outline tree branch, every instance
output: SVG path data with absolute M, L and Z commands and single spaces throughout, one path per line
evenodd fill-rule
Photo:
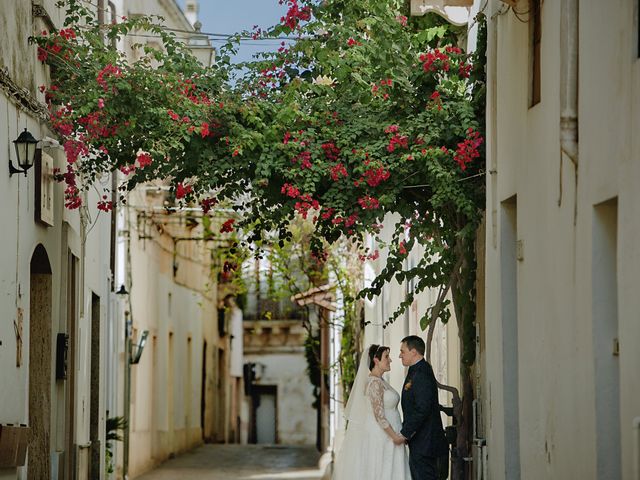
M 436 321 L 443 303 L 456 278 L 457 272 L 461 266 L 464 256 L 460 255 L 453 268 L 447 285 L 442 287 L 441 288 L 436 302 L 432 310 L 427 336 L 426 349 L 426 357 L 429 362 L 431 353 L 431 347 Z

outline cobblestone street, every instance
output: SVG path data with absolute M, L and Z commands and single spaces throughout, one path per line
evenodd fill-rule
M 140 480 L 190 480 L 194 479 L 211 480 L 276 480 L 280 479 L 293 480 L 321 480 L 322 473 L 317 467 L 319 455 L 314 447 L 305 447 L 270 445 L 221 445 L 207 444 L 179 456 L 166 462 L 156 469 L 138 478 Z

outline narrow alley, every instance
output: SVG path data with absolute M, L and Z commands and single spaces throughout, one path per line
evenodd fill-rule
M 640 187 L 640 0 L 0 0 L 0 193 L 0 314 L 0 480 L 640 480 Z
M 317 467 L 319 456 L 315 448 L 311 446 L 298 447 L 294 446 L 268 445 L 232 445 L 206 444 L 192 451 L 169 460 L 154 470 L 138 478 L 142 480 L 172 480 L 176 479 L 185 480 L 199 479 L 206 480 L 274 480 L 278 479 L 297 480 L 318 480 L 322 478 L 322 473 Z

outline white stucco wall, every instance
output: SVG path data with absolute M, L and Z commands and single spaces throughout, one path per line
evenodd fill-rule
M 278 440 L 280 444 L 289 445 L 314 445 L 316 441 L 316 411 L 312 406 L 314 399 L 312 386 L 306 371 L 307 365 L 303 349 L 299 348 L 289 353 L 277 353 L 245 354 L 245 363 L 252 362 L 263 365 L 264 368 L 257 366 L 263 372 L 256 385 L 273 385 L 277 387 L 277 424 Z
M 396 390 L 401 390 L 406 372 L 399 358 L 400 345 L 403 338 L 409 335 L 418 335 L 426 341 L 427 331 L 422 330 L 419 322 L 427 309 L 435 304 L 438 291 L 426 290 L 416 295 L 413 303 L 406 312 L 386 328 L 381 327 L 384 323 L 405 299 L 407 288 L 406 282 L 399 283 L 395 280 L 384 286 L 381 295 L 371 300 L 365 300 L 365 320 L 370 323 L 365 327 L 364 350 L 373 343 L 383 344 L 389 346 L 392 361 L 391 370 L 387 375 L 387 379 Z M 431 362 L 437 381 L 460 389 L 458 331 L 454 314 L 446 325 L 438 321 L 434 333 L 432 344 Z M 369 239 L 369 247 L 372 251 L 379 250 L 379 259 L 369 260 L 365 263 L 365 281 L 371 281 L 386 264 L 388 250 L 377 245 L 373 239 Z M 395 216 L 388 216 L 384 218 L 380 239 L 385 243 L 390 243 L 393 233 L 394 227 L 398 220 Z M 409 254 L 404 268 L 410 268 L 418 264 L 423 254 L 423 249 L 417 244 Z M 447 392 L 439 390 L 439 400 L 442 405 L 451 405 L 451 395 Z M 445 424 L 451 423 L 447 416 L 443 416 Z
M 126 255 L 130 278 L 129 310 L 134 344 L 145 329 L 150 333 L 139 364 L 131 366 L 131 435 L 129 455 L 129 474 L 138 475 L 164 460 L 171 454 L 181 452 L 201 443 L 204 436 L 215 434 L 222 439 L 226 438 L 228 413 L 214 419 L 229 409 L 227 405 L 214 411 L 214 406 L 227 400 L 228 364 L 219 365 L 219 348 L 228 349 L 228 341 L 223 341 L 218 334 L 218 304 L 216 283 L 211 278 L 209 245 L 200 241 L 181 241 L 174 246 L 170 235 L 183 238 L 202 236 L 200 229 L 188 230 L 179 223 L 185 212 L 139 221 L 142 211 L 151 216 L 154 202 L 145 203 L 144 188 L 131 194 L 125 225 L 130 234 L 130 253 Z M 166 221 L 164 234 L 159 233 L 153 223 Z M 205 413 L 201 410 L 202 390 L 205 389 Z M 203 364 L 206 360 L 206 372 L 203 380 Z M 206 359 L 202 358 L 206 342 Z M 204 413 L 204 430 L 201 422 Z
M 29 424 L 29 397 L 30 261 L 37 245 L 42 244 L 47 253 L 52 270 L 51 419 L 51 452 L 67 450 L 64 440 L 65 417 L 62 390 L 64 382 L 55 382 L 55 338 L 57 333 L 66 332 L 76 339 L 75 356 L 75 386 L 74 444 L 86 444 L 89 439 L 90 401 L 90 368 L 91 294 L 96 294 L 100 298 L 101 348 L 104 348 L 104 328 L 110 296 L 109 287 L 109 223 L 107 215 L 99 215 L 95 205 L 98 199 L 91 191 L 85 199 L 89 209 L 86 241 L 83 245 L 78 212 L 64 211 L 64 185 L 56 183 L 54 187 L 54 227 L 46 227 L 34 221 L 35 199 L 35 167 L 25 176 L 18 174 L 10 177 L 5 161 L 16 159 L 12 142 L 25 127 L 38 139 L 54 136 L 33 113 L 19 110 L 7 94 L 0 90 L 0 151 L 4 153 L 5 173 L 0 176 L 0 219 L 5 227 L 1 240 L 1 262 L 4 267 L 0 279 L 5 294 L 0 299 L 0 308 L 5 314 L 5 321 L 0 324 L 0 423 Z M 43 19 L 32 16 L 32 2 L 4 2 L 0 12 L 0 66 L 17 85 L 27 89 L 32 97 L 43 102 L 43 95 L 38 90 L 39 85 L 48 84 L 48 70 L 36 58 L 36 46 L 28 43 L 28 37 L 50 29 Z M 74 332 L 66 329 L 67 308 L 66 297 L 68 251 L 79 258 L 78 318 Z M 17 337 L 14 331 L 14 323 L 19 309 L 23 311 L 21 367 L 16 366 Z M 62 24 L 62 11 L 55 7 L 53 0 L 39 2 L 57 26 Z M 16 469 L 0 469 L 0 478 L 26 478 L 27 466 Z M 64 168 L 66 161 L 62 152 L 56 148 L 43 148 L 54 158 L 55 166 Z M 100 393 L 100 438 L 104 441 L 104 397 Z M 86 450 L 79 453 L 80 476 L 87 474 L 84 464 Z M 101 352 L 100 371 L 103 372 L 104 356 Z M 105 381 L 101 373 L 100 384 Z
M 130 195 L 128 206 L 119 217 L 116 278 L 118 285 L 126 285 L 130 294 L 121 300 L 120 311 L 114 321 L 119 324 L 111 363 L 116 364 L 109 395 L 120 416 L 125 410 L 125 384 L 124 339 L 119 332 L 124 332 L 125 323 L 124 312 L 129 310 L 134 344 L 145 329 L 149 331 L 148 340 L 139 364 L 131 366 L 129 476 L 136 476 L 165 460 L 171 454 L 179 453 L 203 442 L 204 438 L 217 442 L 229 438 L 231 395 L 228 374 L 228 339 L 221 339 L 218 334 L 218 301 L 215 281 L 211 276 L 210 243 L 193 241 L 172 242 L 171 237 L 196 237 L 202 234 L 200 227 L 191 230 L 177 224 L 186 212 L 178 212 L 169 219 L 168 235 L 160 234 L 149 220 L 138 221 L 140 212 L 150 215 L 157 204 L 158 195 L 147 197 L 143 186 Z M 168 29 L 193 30 L 175 0 L 114 0 L 116 19 L 139 14 L 159 15 Z M 139 36 L 132 34 L 120 41 L 118 47 L 129 55 L 136 55 L 130 48 L 136 42 L 159 43 L 151 36 Z M 116 478 L 122 475 L 124 452 L 119 444 Z M 188 34 L 176 33 L 177 38 L 187 42 Z M 206 399 L 204 413 L 200 407 L 203 391 Z M 210 53 L 210 43 L 200 49 Z
M 613 463 L 621 465 L 621 479 L 632 478 L 632 419 L 640 414 L 640 350 L 636 347 L 640 334 L 637 316 L 640 298 L 634 291 L 635 278 L 640 270 L 640 256 L 637 249 L 640 166 L 637 128 L 639 112 L 639 63 L 637 59 L 637 5 L 630 1 L 602 2 L 594 1 L 580 2 L 579 31 L 579 157 L 577 171 L 570 159 L 560 153 L 560 48 L 561 2 L 542 3 L 541 102 L 528 109 L 529 71 L 529 25 L 521 22 L 500 1 L 488 1 L 489 26 L 487 124 L 488 179 L 487 183 L 486 280 L 486 372 L 483 391 L 489 462 L 489 478 L 556 479 L 578 478 L 583 479 L 614 478 L 598 471 L 600 446 L 599 421 L 620 432 L 604 441 L 605 450 L 619 442 L 622 452 L 612 451 Z M 617 270 L 617 291 L 612 282 L 598 286 L 605 274 L 602 258 L 613 252 L 599 240 L 599 204 L 617 197 L 617 259 L 610 267 Z M 605 322 L 616 322 L 621 355 L 612 356 L 614 334 L 603 332 L 598 323 L 599 297 L 608 304 Z M 620 374 L 618 387 L 609 375 L 604 380 L 596 375 L 596 357 L 612 363 Z M 619 407 L 613 404 L 595 407 L 604 388 L 619 396 Z M 516 345 L 517 369 L 508 374 L 512 362 L 508 362 L 510 345 Z M 513 445 L 519 443 L 519 470 L 513 462 Z M 519 242 L 519 253 L 506 247 L 511 239 Z M 507 222 L 509 207 L 514 214 L 515 228 Z M 517 196 L 516 209 L 504 202 Z M 510 421 L 508 413 L 515 405 L 518 413 Z M 612 289 L 613 299 L 601 296 Z M 514 436 L 513 422 L 519 426 L 519 433 Z M 608 415 L 618 407 L 620 415 Z M 510 330 L 516 320 L 517 334 Z
M 231 336 L 230 345 L 230 359 L 229 372 L 232 377 L 241 378 L 243 377 L 243 355 L 244 357 L 243 340 L 244 331 L 243 328 L 243 312 L 234 302 L 234 306 L 228 310 L 229 320 L 229 331 Z

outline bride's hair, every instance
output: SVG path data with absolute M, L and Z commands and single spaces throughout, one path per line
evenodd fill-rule
M 381 345 L 372 344 L 369 349 L 368 353 L 369 361 L 369 369 L 370 371 L 375 367 L 374 358 L 378 358 L 378 360 L 382 360 L 382 356 L 385 351 L 390 351 L 389 347 Z

